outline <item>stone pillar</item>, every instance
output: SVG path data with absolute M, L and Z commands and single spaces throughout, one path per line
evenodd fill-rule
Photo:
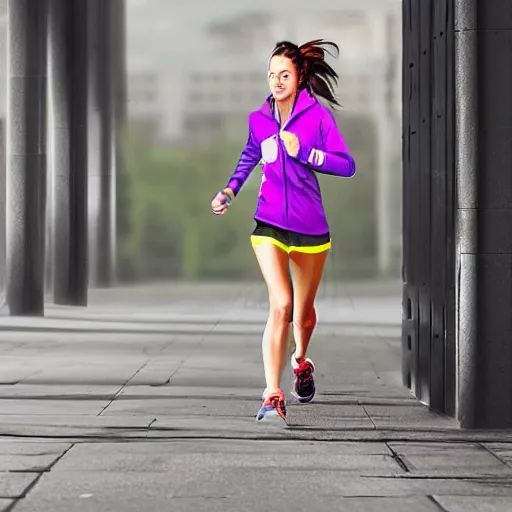
M 8 91 L 7 114 L 7 165 L 6 180 L 7 300 L 11 315 L 44 315 L 45 224 L 46 182 L 46 110 L 47 76 L 46 57 L 48 0 L 8 0 Z
M 85 22 L 87 8 L 84 0 L 51 0 L 49 12 L 49 78 L 50 100 L 49 110 L 50 118 L 50 166 L 52 190 L 51 224 L 52 228 L 52 266 L 54 302 L 58 304 L 82 306 L 87 304 L 88 272 L 87 173 L 87 31 Z
M 113 28 L 119 20 L 115 20 L 115 2 L 106 2 L 102 0 L 87 0 L 88 55 L 88 214 L 89 236 L 89 282 L 92 287 L 108 287 L 114 284 L 116 276 L 116 217 L 115 213 L 116 203 L 116 129 L 114 91 Z
M 457 236 L 456 240 L 458 313 L 457 318 L 458 336 L 458 418 L 463 428 L 512 428 L 512 259 L 512 155 L 510 143 L 512 136 L 512 11 L 510 3 L 497 0 L 455 0 L 456 116 Z

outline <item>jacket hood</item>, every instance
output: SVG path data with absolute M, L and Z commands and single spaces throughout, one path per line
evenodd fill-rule
M 309 108 L 313 106 L 318 103 L 318 100 L 307 91 L 307 89 L 302 89 L 298 94 L 291 114 L 289 120 L 289 121 Z M 271 93 L 265 101 L 259 110 L 262 114 L 269 118 L 274 119 L 274 114 L 272 110 L 273 97 Z

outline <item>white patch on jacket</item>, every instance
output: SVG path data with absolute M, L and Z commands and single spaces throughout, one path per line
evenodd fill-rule
M 276 140 L 276 136 L 274 135 L 264 140 L 261 144 L 261 152 L 263 160 L 267 163 L 272 163 L 276 161 L 278 157 L 278 144 Z

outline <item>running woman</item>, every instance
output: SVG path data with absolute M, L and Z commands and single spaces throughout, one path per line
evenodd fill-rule
M 316 172 L 343 177 L 352 177 L 355 173 L 355 164 L 330 110 L 317 100 L 322 97 L 332 107 L 339 106 L 332 86 L 338 82 L 338 75 L 325 60 L 325 46 L 339 52 L 338 45 L 319 39 L 298 46 L 288 41 L 278 42 L 270 57 L 268 71 L 270 93 L 260 109 L 250 114 L 248 140 L 235 170 L 224 189 L 213 198 L 211 206 L 216 215 L 224 214 L 258 163 L 262 162 L 262 177 L 255 216 L 256 226 L 251 237 L 252 246 L 268 289 L 270 308 L 262 344 L 263 358 L 266 382 L 262 405 L 256 417 L 257 421 L 270 417 L 278 417 L 286 422 L 286 399 L 281 387 L 281 378 L 288 354 L 288 334 L 291 318 L 296 348 L 291 360 L 294 377 L 292 395 L 301 403 L 311 402 L 316 392 L 314 377 L 315 366 L 307 354 L 308 346 L 316 323 L 315 300 L 331 240 Z M 293 287 L 290 277 L 290 269 L 293 277 Z

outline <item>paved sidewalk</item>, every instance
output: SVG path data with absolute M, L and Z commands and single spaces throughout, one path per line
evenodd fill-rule
M 289 427 L 285 428 L 254 423 L 264 385 L 260 345 L 266 310 L 264 291 L 260 285 L 238 285 L 219 290 L 218 285 L 180 286 L 93 292 L 93 304 L 85 310 L 50 306 L 45 319 L 0 318 L 0 511 L 40 512 L 225 511 L 327 511 L 407 511 L 512 511 L 512 432 L 463 432 L 450 420 L 430 412 L 411 398 L 401 384 L 399 327 L 400 293 L 371 293 L 371 288 L 345 287 L 321 295 L 318 303 L 320 322 L 310 353 L 316 362 L 319 393 L 313 403 L 303 406 L 288 402 Z

